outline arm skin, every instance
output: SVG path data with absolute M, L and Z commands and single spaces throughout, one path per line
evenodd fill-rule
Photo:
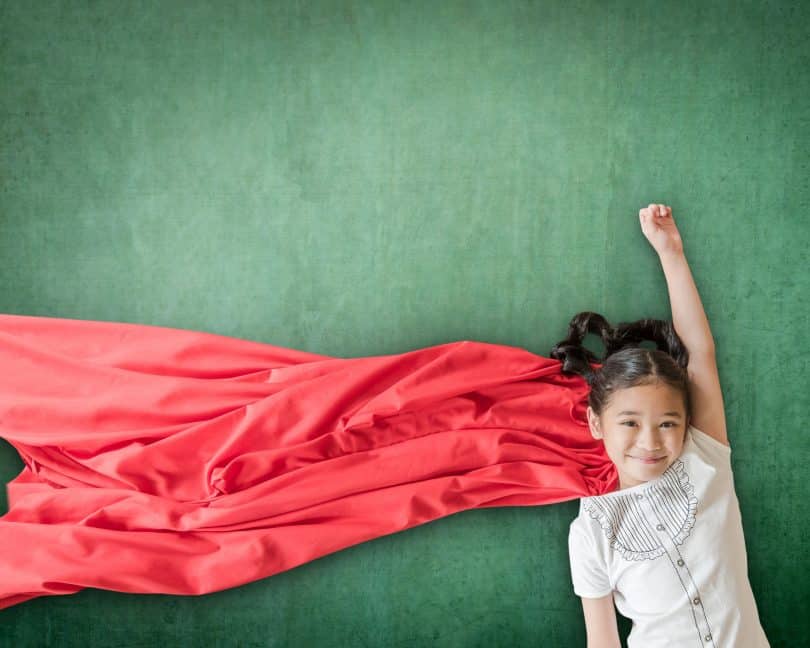
M 586 626 L 586 648 L 622 648 L 619 635 L 613 591 L 601 598 L 589 598 L 581 597 Z
M 690 354 L 697 354 L 704 353 L 715 354 L 715 342 L 684 252 L 663 254 L 659 256 L 666 279 L 670 299 L 673 325 L 676 332 L 686 346 Z
M 683 252 L 660 255 L 667 282 L 671 304 L 673 326 L 689 352 L 688 372 L 690 397 L 692 402 L 692 415 L 690 423 L 725 446 L 729 446 L 723 398 L 716 359 L 715 345 L 699 295 Z

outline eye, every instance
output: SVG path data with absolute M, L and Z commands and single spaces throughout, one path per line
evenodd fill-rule
M 676 424 L 672 422 L 665 422 L 661 425 L 664 425 L 672 427 L 676 426 Z M 634 421 L 625 421 L 621 422 L 622 426 L 624 424 L 630 423 L 628 424 L 634 424 Z

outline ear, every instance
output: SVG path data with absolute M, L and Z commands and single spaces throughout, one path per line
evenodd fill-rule
M 592 408 L 588 406 L 586 411 L 590 430 L 592 436 L 597 439 L 601 439 L 603 436 L 600 425 L 599 420 Z

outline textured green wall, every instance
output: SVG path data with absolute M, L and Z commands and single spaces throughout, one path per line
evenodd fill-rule
M 526 1 L 126 2 L 4 0 L 1 4 L 0 312 L 145 323 L 207 331 L 344 357 L 393 353 L 463 338 L 516 345 L 545 356 L 578 310 L 597 310 L 613 321 L 672 315 L 658 259 L 639 229 L 638 210 L 651 202 L 671 204 L 716 341 L 754 594 L 772 646 L 798 646 L 808 637 L 808 498 L 804 496 L 810 453 L 802 412 L 808 408 L 808 300 L 810 92 L 809 5 L 798 2 Z M 0 612 L 0 646 L 487 646 L 585 646 L 584 620 L 568 573 L 567 529 L 577 510 L 576 500 L 555 505 L 467 511 L 344 550 L 262 581 L 196 598 L 94 591 L 34 600 Z M 8 443 L 1 442 L 0 479 L 10 480 L 24 465 Z

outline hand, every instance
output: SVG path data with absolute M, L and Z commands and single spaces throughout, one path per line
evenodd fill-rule
M 678 254 L 683 254 L 683 242 L 672 217 L 671 208 L 660 204 L 651 204 L 646 208 L 639 210 L 639 216 L 642 232 L 659 255 Z

